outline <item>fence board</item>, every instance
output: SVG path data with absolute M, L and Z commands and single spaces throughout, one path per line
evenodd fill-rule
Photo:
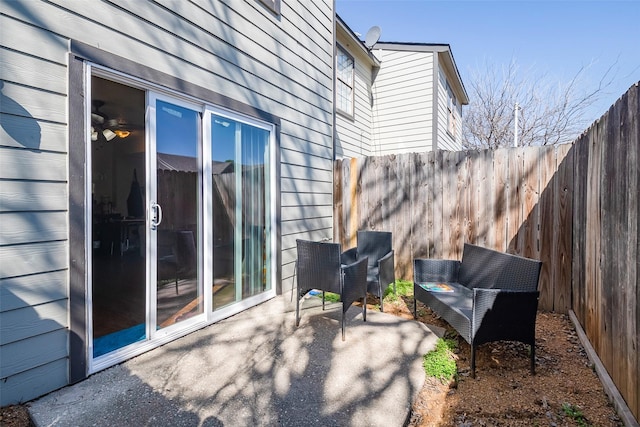
M 571 144 L 557 146 L 556 155 L 557 171 L 554 176 L 553 182 L 555 195 L 554 200 L 554 229 L 558 230 L 557 234 L 549 236 L 557 243 L 554 247 L 551 265 L 552 265 L 553 301 L 553 310 L 566 314 L 571 307 L 571 277 L 573 256 L 572 251 L 572 241 L 573 237 L 572 228 L 573 194 L 571 190 L 574 186 L 573 181 L 573 163 L 574 150 Z
M 411 164 L 416 160 L 415 157 L 408 154 L 400 154 L 397 159 L 397 175 L 399 184 L 397 190 L 397 200 L 396 205 L 398 230 L 400 239 L 394 247 L 398 249 L 397 263 L 397 274 L 401 277 L 411 277 L 412 271 L 411 228 L 413 212 L 413 204 L 411 201 Z M 389 230 L 394 232 L 394 236 L 396 230 Z
M 539 287 L 541 292 L 540 301 L 539 305 L 548 309 L 553 310 L 554 294 L 555 290 L 554 287 L 555 283 L 553 277 L 556 250 L 557 246 L 556 231 L 556 218 L 559 216 L 555 210 L 555 203 L 557 196 L 553 180 L 557 165 L 556 150 L 545 150 L 540 157 L 540 186 L 543 191 L 540 200 L 540 258 L 542 264 Z
M 521 246 L 518 237 L 518 233 L 522 224 L 522 214 L 521 185 L 523 163 L 522 156 L 522 149 L 518 148 L 513 150 L 512 154 L 509 159 L 508 168 L 508 184 L 507 188 L 508 206 L 507 218 L 508 220 L 508 229 L 507 236 L 508 242 L 507 247 L 507 251 L 514 254 L 521 254 Z
M 499 149 L 494 152 L 494 164 L 493 175 L 494 190 L 493 194 L 494 206 L 494 214 L 495 218 L 494 225 L 494 231 L 495 241 L 494 248 L 504 252 L 507 248 L 508 205 L 507 188 L 508 190 L 508 162 L 510 154 L 509 149 Z
M 436 203 L 434 199 L 435 188 L 436 186 L 435 178 L 436 152 L 428 152 L 425 156 L 425 163 L 424 176 L 427 183 L 426 193 L 427 211 L 427 244 L 428 246 L 426 256 L 429 257 L 435 253 L 435 243 L 436 239 L 435 234 L 435 216 L 440 213 L 440 210 L 436 209 Z
M 424 258 L 428 257 L 429 249 L 429 237 L 428 224 L 430 221 L 430 216 L 428 210 L 429 205 L 428 196 L 428 182 L 426 178 L 426 173 L 427 153 L 422 153 L 417 155 L 412 165 L 412 173 L 410 177 L 410 196 L 411 206 L 410 210 L 411 238 L 411 254 L 412 258 Z M 422 236 L 426 238 L 419 238 L 416 236 Z
M 468 195 L 468 206 L 465 207 L 465 226 L 464 231 L 465 241 L 479 241 L 479 236 L 481 233 L 479 229 L 480 222 L 481 198 L 481 194 L 482 188 L 486 183 L 481 180 L 484 175 L 480 170 L 481 160 L 481 151 L 471 151 L 467 153 L 467 161 L 468 173 L 464 183 L 466 191 Z
M 601 258 L 609 256 L 614 260 L 618 260 L 621 266 L 626 265 L 626 251 L 624 245 L 626 241 L 621 224 L 627 224 L 627 195 L 625 190 L 626 162 L 622 157 L 626 155 L 620 136 L 620 109 L 615 107 L 609 110 L 609 118 L 606 129 L 607 148 L 603 150 L 603 168 L 601 176 L 602 194 L 602 248 Z M 620 314 L 624 312 L 624 301 L 621 301 L 622 293 L 617 291 L 626 280 L 626 267 L 619 268 L 618 263 L 603 262 L 602 267 L 602 284 L 603 296 L 607 302 L 603 307 L 603 316 L 606 334 L 601 334 L 601 342 L 603 354 L 608 354 L 608 370 L 613 380 L 622 386 L 626 386 L 626 381 L 623 377 L 621 361 L 627 357 L 613 357 L 613 337 L 624 336 L 624 320 L 620 318 Z M 621 356 L 620 349 L 616 348 L 616 353 Z
M 538 229 L 539 230 L 539 210 L 538 198 L 541 193 L 540 188 L 540 181 L 539 160 L 550 147 L 538 147 L 533 149 L 523 150 L 523 159 L 524 163 L 523 168 L 523 209 L 524 229 L 519 232 L 522 250 L 522 254 L 527 257 L 536 259 L 540 258 Z
M 445 193 L 443 177 L 444 173 L 443 152 L 437 150 L 434 154 L 433 180 L 434 184 L 431 193 L 431 197 L 433 201 L 434 210 L 433 219 L 433 251 L 430 257 L 437 258 L 443 258 L 445 253 L 443 248 L 445 239 L 443 233 L 443 228 L 445 218 L 444 199 Z
M 573 166 L 574 183 L 574 194 L 573 203 L 572 224 L 575 235 L 582 238 L 573 238 L 573 259 L 571 273 L 572 305 L 577 317 L 585 328 L 587 315 L 585 298 L 586 274 L 585 264 L 586 260 L 586 224 L 587 184 L 587 176 L 589 148 L 589 135 L 583 134 L 574 144 L 575 150 Z

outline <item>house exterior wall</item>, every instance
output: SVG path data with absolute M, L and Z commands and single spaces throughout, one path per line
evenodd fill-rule
M 381 61 L 381 67 L 373 86 L 374 105 L 373 110 L 374 121 L 373 130 L 373 155 L 380 155 L 421 151 L 429 151 L 432 146 L 432 135 L 433 119 L 435 112 L 433 107 L 434 91 L 433 76 L 434 54 L 430 52 L 421 52 L 382 50 L 375 50 L 376 55 Z
M 0 58 L 1 68 L 0 146 L 0 406 L 30 400 L 69 383 L 70 326 L 77 314 L 70 311 L 70 276 L 77 275 L 68 236 L 82 232 L 70 218 L 70 185 L 77 185 L 69 171 L 73 158 L 69 143 L 75 128 L 69 114 L 71 91 L 83 86 L 70 71 L 70 45 L 78 42 L 217 93 L 244 105 L 246 109 L 256 108 L 278 117 L 280 212 L 278 223 L 279 279 L 278 292 L 285 292 L 292 287 L 296 238 L 319 239 L 332 236 L 333 104 L 333 2 L 328 0 L 311 2 L 283 2 L 279 16 L 257 1 L 210 2 L 138 1 L 110 3 L 56 0 L 48 2 L 26 1 L 0 2 Z
M 337 45 L 354 58 L 354 110 L 353 115 L 346 115 L 340 112 L 336 113 L 336 130 L 335 153 L 336 158 L 349 157 L 357 157 L 371 155 L 372 151 L 372 83 L 374 70 L 372 64 L 372 60 L 363 50 L 361 42 L 355 40 L 346 32 L 342 26 L 338 25 L 336 32 Z
M 336 158 L 347 157 L 356 157 L 369 155 L 372 151 L 372 120 L 371 97 L 371 69 L 369 65 L 364 63 L 356 58 L 354 62 L 355 73 L 354 92 L 354 112 L 353 116 L 349 116 L 339 113 L 336 116 L 336 128 L 341 130 L 336 134 Z
M 347 120 L 339 115 L 336 121 L 337 156 L 353 157 L 427 151 L 440 149 L 449 150 L 460 150 L 462 146 L 462 105 L 468 104 L 468 97 L 461 81 L 449 46 L 441 44 L 405 43 L 392 43 L 378 42 L 371 49 L 374 60 L 363 56 L 357 65 L 358 83 L 358 98 L 369 100 L 369 104 L 362 103 L 356 115 Z M 340 37 L 347 38 L 350 31 L 341 20 L 337 32 L 339 41 L 348 47 L 347 51 L 355 57 L 364 50 L 362 42 L 345 43 Z M 456 98 L 453 114 L 449 115 L 449 94 L 453 94 Z M 453 117 L 454 126 L 449 129 L 449 121 Z M 441 78 L 447 79 L 442 84 Z

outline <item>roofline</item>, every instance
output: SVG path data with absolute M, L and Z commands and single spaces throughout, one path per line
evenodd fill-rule
M 362 40 L 360 40 L 353 30 L 349 27 L 343 19 L 336 13 L 336 26 L 340 26 L 352 40 L 355 44 L 359 46 L 363 54 L 365 54 L 371 61 L 374 67 L 380 67 L 380 60 L 367 48 Z
M 454 58 L 449 44 L 439 43 L 387 42 L 378 42 L 373 47 L 373 49 L 420 52 L 427 52 L 443 54 L 445 61 L 449 63 L 455 74 L 459 85 L 461 98 L 460 100 L 463 105 L 469 105 L 469 98 Z

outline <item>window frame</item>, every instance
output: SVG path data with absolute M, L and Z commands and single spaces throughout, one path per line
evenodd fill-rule
M 440 81 L 446 93 L 447 97 L 447 132 L 455 141 L 458 135 L 458 126 L 456 112 L 458 108 L 458 103 L 456 97 L 445 73 L 440 72 Z
M 336 73 L 335 71 L 336 85 L 335 91 L 336 97 L 336 111 L 353 120 L 355 116 L 355 58 L 347 52 L 347 50 L 337 43 L 335 62 Z M 338 65 L 341 53 L 342 54 L 351 61 L 350 83 L 346 82 L 338 73 Z M 348 100 L 351 112 L 341 108 L 341 103 L 338 101 L 340 92 L 338 91 L 339 85 L 343 85 L 348 88 L 350 92 L 349 95 L 350 99 Z

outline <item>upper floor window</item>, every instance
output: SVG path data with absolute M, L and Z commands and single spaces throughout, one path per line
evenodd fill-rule
M 354 111 L 353 101 L 354 97 L 354 59 L 341 48 L 337 47 L 336 66 L 336 109 L 353 117 Z
M 456 97 L 448 81 L 442 72 L 440 73 L 440 79 L 442 85 L 446 91 L 447 97 L 447 130 L 454 139 L 457 137 L 457 131 L 458 127 L 457 118 L 458 117 L 456 113 L 458 108 L 457 101 Z

